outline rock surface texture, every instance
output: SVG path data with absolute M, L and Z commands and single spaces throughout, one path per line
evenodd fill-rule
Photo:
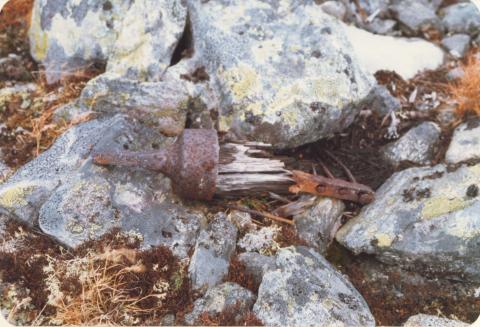
M 152 145 L 164 145 L 173 141 L 121 115 L 112 117 L 88 122 L 72 128 L 56 141 L 50 149 L 20 169 L 4 184 L 0 186 L 0 210 L 30 225 L 38 223 L 42 231 L 54 237 L 67 246 L 75 247 L 90 239 L 96 239 L 114 227 L 143 239 L 144 246 L 157 245 L 167 245 L 177 256 L 186 257 L 188 249 L 193 246 L 204 215 L 182 204 L 176 197 L 171 194 L 170 181 L 162 175 L 133 168 L 107 168 L 94 165 L 90 156 L 92 151 L 111 150 L 128 148 L 133 150 L 152 149 Z
M 349 125 L 360 108 L 360 103 L 368 94 L 373 84 L 371 76 L 360 68 L 341 24 L 332 17 L 326 14 L 312 1 L 285 1 L 279 6 L 273 2 L 253 1 L 206 2 L 190 1 L 190 13 L 196 54 L 205 65 L 212 80 L 213 88 L 220 98 L 220 129 L 232 129 L 239 137 L 248 136 L 281 148 L 298 146 L 324 137 Z
M 453 136 L 445 157 L 446 162 L 453 164 L 472 159 L 480 159 L 480 117 L 469 121 L 461 125 L 455 129 Z
M 57 1 L 41 0 L 35 2 L 32 14 L 32 24 L 30 31 L 31 55 L 37 61 L 47 65 L 47 78 L 52 82 L 59 79 L 59 72 L 76 69 L 94 62 L 108 62 L 108 69 L 118 74 L 130 77 L 153 79 L 158 79 L 163 71 L 170 63 L 171 57 L 184 29 L 187 11 L 185 6 L 178 0 L 153 1 L 149 0 L 136 1 L 118 0 L 107 1 L 85 0 L 80 1 L 66 0 Z
M 413 316 L 408 319 L 403 326 L 406 327 L 432 327 L 436 326 L 437 327 L 466 327 L 471 325 L 457 320 L 448 319 L 430 315 L 422 314 L 417 315 Z
M 254 312 L 266 325 L 273 326 L 297 325 L 302 326 L 327 325 L 374 326 L 375 322 L 366 303 L 361 296 L 344 276 L 339 273 L 321 256 L 313 250 L 305 247 L 290 247 L 281 249 L 276 256 L 276 269 L 267 272 L 264 276 L 258 292 L 258 299 L 254 307 Z
M 354 252 L 374 254 L 382 261 L 401 265 L 415 270 L 447 273 L 480 282 L 480 254 L 478 250 L 480 239 L 480 200 L 477 183 L 480 177 L 480 164 L 470 166 L 462 166 L 451 172 L 445 166 L 439 165 L 429 168 L 412 168 L 394 174 L 376 193 L 376 201 L 362 209 L 361 213 L 342 227 L 335 238 L 343 245 Z

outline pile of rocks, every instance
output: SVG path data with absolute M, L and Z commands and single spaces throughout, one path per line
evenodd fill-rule
M 359 8 L 347 1 L 255 1 L 105 0 L 59 1 L 35 0 L 29 37 L 33 59 L 44 65 L 49 82 L 59 80 L 58 67 L 70 71 L 98 61 L 106 63 L 106 72 L 88 82 L 79 99 L 57 110 L 55 117 L 70 120 L 87 111 L 99 112 L 99 118 L 70 128 L 51 148 L 21 168 L 0 187 L 0 213 L 39 228 L 70 248 L 100 237 L 114 227 L 140 236 L 143 247 L 166 245 L 179 257 L 188 260 L 192 287 L 202 295 L 184 322 L 196 325 L 202 312 L 219 313 L 234 304 L 240 313 L 252 310 L 266 325 L 375 325 L 375 320 L 364 299 L 348 280 L 322 256 L 333 239 L 356 254 L 366 253 L 397 267 L 445 276 L 480 285 L 480 119 L 473 119 L 456 128 L 443 161 L 431 167 L 441 148 L 442 130 L 436 122 L 423 122 L 383 148 L 384 157 L 397 167 L 406 162 L 416 166 L 396 173 L 377 191 L 376 200 L 367 206 L 336 233 L 345 207 L 341 200 L 313 199 L 309 209 L 294 218 L 298 235 L 307 246 L 282 247 L 275 241 L 278 230 L 273 227 L 256 228 L 248 216 L 237 212 L 208 219 L 205 204 L 186 203 L 172 194 L 169 179 L 138 169 L 98 167 L 92 163 L 91 153 L 95 151 L 120 149 L 149 150 L 169 146 L 188 122 L 193 127 L 215 127 L 237 141 L 247 139 L 271 143 L 278 149 L 292 148 L 332 136 L 348 127 L 365 105 L 382 116 L 394 115 L 403 105 L 372 77 L 377 70 L 394 70 L 406 80 L 425 69 L 436 69 L 447 60 L 462 58 L 471 45 L 480 43 L 480 13 L 472 3 L 460 2 L 445 7 L 440 0 L 359 0 Z M 241 252 L 239 258 L 260 284 L 257 295 L 235 283 L 224 282 L 232 256 Z M 413 318 L 406 324 L 428 324 L 431 318 Z M 431 41 L 441 34 L 440 46 Z

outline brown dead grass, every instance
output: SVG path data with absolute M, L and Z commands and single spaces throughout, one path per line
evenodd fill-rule
M 480 115 L 480 61 L 478 58 L 478 54 L 480 54 L 478 51 L 472 53 L 467 57 L 466 61 L 462 66 L 464 72 L 464 76 L 450 85 L 450 89 L 449 90 L 452 96 L 458 104 L 457 110 L 457 114 L 462 117 L 469 114 Z
M 34 0 L 9 0 L 2 9 L 0 13 L 0 30 L 6 29 L 8 27 L 17 24 L 22 24 L 28 27 L 30 23 L 31 13 Z

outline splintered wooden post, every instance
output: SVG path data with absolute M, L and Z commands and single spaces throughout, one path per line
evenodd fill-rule
M 288 187 L 293 184 L 293 180 L 289 177 L 290 172 L 285 169 L 285 165 L 281 160 L 272 158 L 265 149 L 270 149 L 270 145 L 259 143 L 250 143 L 240 144 L 228 143 L 219 145 L 217 133 L 214 129 L 185 129 L 177 139 L 170 147 L 160 150 L 143 152 L 121 151 L 116 150 L 110 151 L 94 152 L 93 157 L 94 162 L 101 165 L 115 165 L 132 166 L 151 170 L 163 173 L 171 179 L 174 192 L 184 198 L 198 200 L 210 200 L 214 197 L 238 197 L 262 194 L 269 192 L 288 194 Z
M 271 192 L 281 194 L 289 194 L 288 187 L 295 183 L 290 176 L 290 172 L 285 167 L 285 163 L 278 159 L 273 157 L 267 150 L 272 149 L 269 144 L 251 142 L 242 144 L 228 143 L 220 145 L 220 150 L 217 181 L 215 195 L 219 197 L 224 197 L 229 198 L 264 194 Z

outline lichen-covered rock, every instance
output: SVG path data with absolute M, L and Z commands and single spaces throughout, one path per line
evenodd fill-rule
M 469 34 L 476 35 L 480 33 L 480 12 L 473 2 L 464 2 L 455 4 L 449 6 L 444 9 L 443 14 L 442 22 L 448 32 L 453 33 L 465 33 Z
M 359 326 L 375 326 L 374 319 L 365 301 L 358 292 L 345 277 L 338 272 L 321 256 L 313 250 L 305 247 L 291 247 L 281 249 L 276 256 L 277 269 L 268 271 L 264 276 L 258 292 L 258 298 L 253 311 L 267 326 L 319 326 L 336 325 Z
M 354 252 L 374 254 L 381 260 L 388 263 L 393 263 L 422 272 L 427 271 L 459 275 L 465 280 L 480 281 L 480 217 L 478 213 L 480 209 L 480 198 L 478 194 L 478 182 L 480 178 L 480 164 L 472 166 L 462 166 L 452 172 L 443 165 L 425 168 L 412 168 L 394 174 L 376 193 L 376 200 L 362 209 L 359 215 L 349 221 L 337 232 L 336 239 L 343 245 Z
M 205 66 L 211 78 L 211 83 L 220 101 L 220 130 L 232 130 L 239 137 L 246 137 L 270 143 L 279 148 L 293 147 L 320 139 L 344 128 L 350 124 L 358 111 L 359 105 L 369 92 L 373 81 L 372 77 L 364 72 L 358 63 L 343 30 L 343 25 L 334 18 L 322 12 L 321 8 L 312 1 L 284 1 L 281 5 L 268 1 L 202 1 L 190 0 L 189 6 L 195 54 Z
M 80 100 L 81 105 L 95 111 L 109 114 L 119 112 L 132 113 L 140 117 L 147 118 L 149 124 L 162 127 L 176 128 L 181 132 L 185 124 L 187 112 L 187 108 L 190 94 L 185 85 L 179 78 L 174 78 L 168 73 L 162 81 L 150 82 L 144 82 L 120 77 L 117 75 L 105 73 L 88 82 L 81 95 Z
M 438 317 L 437 316 L 422 314 L 418 314 L 411 317 L 405 322 L 404 327 L 465 327 L 470 326 L 469 324 L 456 320 Z
M 275 258 L 272 256 L 263 255 L 256 252 L 245 252 L 238 255 L 238 259 L 245 267 L 246 272 L 250 274 L 253 278 L 256 284 L 260 285 L 264 274 L 268 271 L 276 268 L 275 262 Z
M 209 224 L 206 229 L 201 230 L 196 243 L 193 255 L 192 255 L 189 267 L 189 273 L 193 288 L 201 291 L 205 291 L 219 284 L 228 273 L 230 259 L 235 250 L 237 232 L 237 228 L 226 219 L 225 215 L 221 214 L 217 214 L 213 220 Z
M 241 316 L 251 309 L 255 301 L 256 297 L 250 290 L 246 289 L 235 283 L 226 282 L 208 290 L 202 298 L 195 300 L 193 311 L 185 316 L 185 322 L 189 325 L 202 324 L 199 320 L 200 316 L 205 313 L 212 315 L 216 315 L 228 310 L 234 310 L 237 314 L 236 321 L 240 321 Z
M 442 39 L 442 44 L 449 52 L 453 56 L 457 58 L 462 58 L 466 53 L 469 49 L 471 39 L 469 35 L 465 34 L 456 34 L 451 36 L 448 36 Z
M 480 159 L 480 118 L 474 118 L 456 128 L 455 130 L 450 144 L 445 157 L 446 162 L 452 164 L 473 159 Z
M 312 206 L 300 214 L 294 216 L 295 227 L 299 237 L 312 247 L 322 254 L 326 253 L 327 249 L 341 225 L 341 219 L 345 206 L 343 202 L 339 200 L 327 198 L 318 198 Z
M 423 1 L 413 0 L 400 0 L 390 7 L 390 8 L 400 23 L 402 23 L 410 33 L 416 34 L 426 30 L 429 28 L 434 27 L 438 28 L 441 25 L 440 20 L 437 16 L 434 8 Z
M 46 65 L 47 79 L 52 82 L 60 78 L 60 72 L 80 67 L 91 62 L 108 61 L 108 69 L 115 73 L 125 76 L 146 79 L 158 79 L 169 64 L 175 48 L 183 32 L 186 20 L 186 8 L 180 0 L 144 0 L 132 2 L 128 0 L 110 0 L 106 1 L 86 0 L 75 1 L 71 0 L 40 0 L 34 2 L 31 27 L 29 32 L 32 58 Z
M 120 75 L 132 79 L 154 81 L 159 80 L 166 69 L 171 63 L 174 51 L 184 31 L 187 15 L 187 9 L 182 0 L 135 0 L 131 5 L 122 20 L 118 36 L 113 46 L 112 53 L 108 60 L 107 67 L 108 72 Z
M 383 156 L 394 165 L 398 165 L 404 162 L 408 162 L 420 165 L 426 165 L 431 163 L 436 153 L 437 148 L 439 144 L 441 131 L 437 124 L 430 122 L 425 122 L 411 129 L 404 135 L 396 141 L 387 145 L 383 149 Z
M 89 240 L 98 238 L 114 227 L 138 237 L 144 247 L 163 245 L 169 247 L 175 255 L 183 258 L 187 257 L 188 250 L 194 245 L 201 221 L 205 218 L 200 211 L 182 204 L 171 192 L 170 181 L 161 174 L 142 170 L 134 167 L 101 167 L 93 164 L 90 155 L 92 151 L 113 150 L 128 148 L 132 150 L 144 150 L 164 146 L 174 141 L 160 135 L 151 129 L 121 115 L 92 121 L 73 127 L 58 139 L 50 149 L 18 170 L 4 185 L 0 186 L 0 211 L 32 225 L 38 223 L 42 231 L 54 237 L 67 246 L 75 247 Z
M 418 73 L 425 70 L 434 70 L 444 63 L 444 53 L 441 48 L 430 42 L 416 38 L 406 38 L 378 35 L 366 31 L 352 26 L 345 26 L 347 36 L 353 47 L 355 53 L 362 68 L 373 74 L 380 70 L 390 70 L 394 71 L 406 80 L 412 78 Z

